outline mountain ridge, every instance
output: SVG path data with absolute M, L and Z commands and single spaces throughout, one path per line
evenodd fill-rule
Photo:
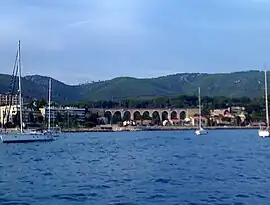
M 197 88 L 201 86 L 201 92 L 203 96 L 217 96 L 240 97 L 263 97 L 264 76 L 262 71 L 256 70 L 250 70 L 248 71 L 241 71 L 226 73 L 216 73 L 212 74 L 202 73 L 180 73 L 152 78 L 118 77 L 108 80 L 107 80 L 75 85 L 69 85 L 55 79 L 52 79 L 53 97 L 54 100 L 60 103 L 72 103 L 85 101 L 104 100 L 117 100 L 129 98 L 153 98 L 161 96 L 166 96 L 170 97 L 182 95 L 197 95 Z M 29 98 L 46 99 L 48 95 L 48 82 L 50 77 L 38 75 L 27 75 L 22 78 L 23 91 L 23 95 Z M 6 74 L 0 74 L 0 93 L 8 92 L 9 84 L 10 86 L 11 76 Z

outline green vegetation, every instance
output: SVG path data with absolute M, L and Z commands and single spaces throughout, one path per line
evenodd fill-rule
M 138 98 L 143 99 L 156 98 L 160 96 L 164 96 L 173 97 L 181 95 L 197 95 L 197 89 L 200 85 L 202 95 L 211 97 L 220 96 L 224 96 L 232 98 L 236 98 L 245 97 L 254 98 L 263 96 L 263 88 L 264 76 L 262 72 L 256 71 L 248 71 L 244 72 L 239 72 L 219 74 L 210 74 L 188 73 L 178 74 L 155 78 L 139 79 L 127 77 L 121 77 L 105 81 L 82 84 L 83 85 L 70 86 L 56 80 L 52 81 L 53 89 L 52 96 L 55 101 L 61 104 L 66 103 L 77 103 L 82 102 L 104 100 L 108 101 L 111 100 L 136 99 Z M 23 94 L 26 99 L 47 99 L 48 87 L 48 77 L 45 77 L 36 75 L 34 76 L 27 76 L 23 78 Z M 0 92 L 7 92 L 10 84 L 10 76 L 6 75 L 0 75 Z
M 113 101 L 101 101 L 83 102 L 72 104 L 66 104 L 66 106 L 73 106 L 87 109 L 86 110 L 85 119 L 79 122 L 77 115 L 71 115 L 67 112 L 61 114 L 57 112 L 56 119 L 52 122 L 52 126 L 58 126 L 62 128 L 92 127 L 97 125 L 109 123 L 117 123 L 126 119 L 126 120 L 130 118 L 130 116 L 124 115 L 122 120 L 119 115 L 112 116 L 102 115 L 98 108 L 107 109 L 116 108 L 135 108 L 139 109 L 143 108 L 147 109 L 156 108 L 197 108 L 198 102 L 198 97 L 194 95 L 190 96 L 186 95 L 182 95 L 177 97 L 163 97 L 143 99 L 129 99 Z M 264 104 L 264 99 L 260 98 L 255 98 L 251 99 L 246 97 L 239 98 L 219 97 L 210 97 L 202 97 L 203 115 L 204 117 L 208 118 L 208 126 L 213 126 L 217 125 L 215 120 L 211 119 L 210 114 L 210 110 L 217 109 L 225 109 L 229 107 L 245 107 L 245 121 L 242 123 L 236 115 L 234 119 L 228 118 L 226 120 L 226 116 L 217 116 L 224 122 L 229 123 L 232 125 L 247 125 L 252 121 L 265 121 Z M 47 123 L 40 114 L 35 113 L 41 107 L 46 106 L 47 102 L 44 100 L 38 100 L 27 104 L 27 107 L 31 109 L 29 116 L 29 123 L 33 125 L 40 125 L 47 126 Z M 160 124 L 163 116 L 154 116 L 145 115 L 141 116 L 136 116 L 136 120 L 140 121 L 147 120 L 151 120 L 153 124 Z M 7 127 L 15 126 L 19 124 L 18 112 L 13 120 L 14 124 Z M 180 119 L 184 119 L 186 117 L 180 117 Z M 98 109 L 90 109 L 92 108 L 96 108 Z
M 76 107 L 87 108 L 101 108 L 105 109 L 118 108 L 139 108 L 137 109 L 146 108 L 198 108 L 198 97 L 194 95 L 194 96 L 181 95 L 181 96 L 171 98 L 169 97 L 161 97 L 150 99 L 152 98 L 146 99 L 130 99 L 115 101 L 101 101 L 85 102 L 74 104 L 68 104 Z M 210 110 L 217 109 L 224 109 L 230 107 L 245 107 L 245 111 L 248 119 L 257 120 L 264 120 L 265 116 L 264 111 L 265 110 L 264 99 L 260 98 L 255 98 L 251 99 L 246 97 L 238 98 L 231 98 L 222 96 L 212 97 L 202 97 L 202 107 L 203 107 L 202 111 L 204 116 L 209 116 Z

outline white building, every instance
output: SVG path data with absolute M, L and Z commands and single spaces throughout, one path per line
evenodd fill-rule
M 50 113 L 51 117 L 50 117 L 51 122 L 55 122 L 57 119 L 57 115 L 62 115 L 60 116 L 64 118 L 66 114 L 67 115 L 71 117 L 75 117 L 78 122 L 84 122 L 85 120 L 85 114 L 86 110 L 84 108 L 70 107 L 51 107 L 50 109 Z M 48 107 L 44 107 L 46 108 L 40 108 L 40 111 L 42 115 L 44 118 L 44 120 L 48 121 L 49 115 L 49 111 Z
M 17 115 L 19 122 L 19 116 L 17 114 L 20 110 L 20 106 L 18 105 L 13 105 L 9 106 L 0 106 L 0 122 L 4 124 L 8 122 L 10 122 L 14 123 L 14 119 L 16 116 Z M 29 113 L 32 112 L 34 116 L 38 114 L 38 113 L 29 109 L 25 108 L 23 110 L 23 121 L 24 123 L 28 123 L 29 121 Z

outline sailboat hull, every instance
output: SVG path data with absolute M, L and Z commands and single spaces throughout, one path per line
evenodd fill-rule
M 8 134 L 4 134 L 0 135 L 1 141 L 4 143 L 25 143 L 30 142 L 47 141 L 52 141 L 54 140 L 53 135 L 49 134 L 39 133 L 20 133 L 12 134 L 14 133 L 10 133 Z
M 270 135 L 270 134 L 269 130 L 258 130 L 258 135 L 261 137 L 269 137 Z
M 198 135 L 205 135 L 209 132 L 208 131 L 203 129 L 199 129 L 195 131 L 195 134 Z

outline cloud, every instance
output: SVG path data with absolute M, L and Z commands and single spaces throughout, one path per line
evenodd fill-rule
M 24 73 L 42 74 L 54 76 L 67 82 L 71 82 L 98 80 L 93 78 L 107 79 L 113 76 L 130 75 L 139 77 L 190 71 L 197 72 L 207 72 L 245 69 L 245 67 L 256 67 L 267 58 L 266 52 L 270 44 L 268 37 L 270 33 L 269 23 L 270 19 L 270 1 L 240 0 L 217 1 L 213 0 L 196 1 L 174 0 L 75 0 L 38 0 L 9 0 L 0 3 L 0 23 L 1 27 L 0 38 L 0 71 L 10 73 L 10 68 L 14 59 L 14 54 L 19 38 L 22 42 Z
M 86 8 L 88 8 L 87 12 L 81 12 L 73 17 L 75 21 L 69 23 L 68 26 L 69 27 L 83 30 L 93 34 L 104 34 L 104 32 L 108 32 L 110 34 L 123 34 L 121 35 L 139 34 L 145 32 L 147 29 L 139 19 L 142 14 L 139 10 L 148 4 L 141 0 L 134 1 L 128 0 L 117 0 L 113 1 L 107 0 L 101 0 L 91 4 Z
M 15 40 L 20 39 L 33 47 L 50 51 L 55 51 L 67 49 L 70 44 L 74 44 L 75 40 L 79 44 L 86 41 L 80 37 L 85 35 L 92 36 L 100 35 L 100 37 L 109 38 L 118 35 L 122 36 L 129 35 L 139 35 L 144 33 L 147 29 L 140 20 L 140 10 L 146 3 L 141 0 L 134 1 L 130 0 L 117 0 L 113 1 L 107 0 L 91 1 L 79 0 L 75 2 L 70 0 L 46 1 L 27 1 L 21 2 L 16 6 L 17 1 L 12 1 L 4 5 L 0 11 L 8 10 L 15 8 L 14 12 L 5 12 L 0 15 L 1 23 L 4 32 L 1 32 L 1 38 L 10 42 Z

